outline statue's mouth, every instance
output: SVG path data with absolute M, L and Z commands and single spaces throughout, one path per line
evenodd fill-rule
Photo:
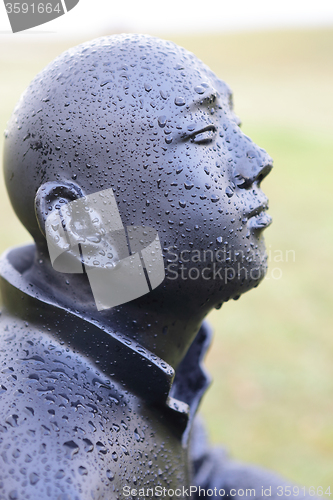
M 263 229 L 269 226 L 272 222 L 272 217 L 264 211 L 262 211 L 262 212 L 258 214 L 251 217 L 248 222 L 248 227 L 255 229 Z
M 269 226 L 272 222 L 272 218 L 268 213 L 267 215 L 268 206 L 268 202 L 257 207 L 248 214 L 248 224 L 247 224 L 249 228 L 258 229 L 263 229 Z

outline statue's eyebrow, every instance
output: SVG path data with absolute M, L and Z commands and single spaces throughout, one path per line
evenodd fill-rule
M 190 102 L 188 106 L 190 109 L 193 108 L 204 105 L 211 104 L 218 100 L 219 94 L 217 90 L 211 88 L 206 90 L 208 91 L 201 95 L 199 95 Z

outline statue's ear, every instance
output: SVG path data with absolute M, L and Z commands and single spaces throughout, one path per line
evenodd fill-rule
M 54 210 L 58 210 L 68 203 L 76 200 L 84 196 L 82 189 L 74 183 L 70 182 L 64 182 L 50 181 L 41 185 L 38 190 L 35 197 L 35 212 L 39 227 L 45 238 L 45 223 L 47 218 Z
M 35 212 L 39 227 L 47 242 L 49 255 L 53 268 L 57 271 L 65 273 L 83 273 L 79 247 L 77 243 L 77 235 L 67 230 L 71 225 L 71 218 L 68 219 L 66 207 L 70 207 L 73 202 L 85 198 L 82 190 L 74 183 L 59 182 L 51 181 L 43 184 L 38 190 L 35 197 Z

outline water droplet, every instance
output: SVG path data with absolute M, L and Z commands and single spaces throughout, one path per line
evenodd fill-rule
M 29 476 L 29 480 L 31 485 L 33 485 L 37 484 L 37 483 L 40 479 L 40 478 L 36 473 L 32 472 Z
M 248 150 L 246 154 L 247 158 L 252 159 L 254 159 L 256 156 L 256 152 L 253 150 Z
M 97 430 L 94 424 L 92 423 L 94 422 L 88 421 L 88 423 L 90 426 L 93 432 L 96 432 Z
M 129 453 L 125 445 L 121 445 L 122 450 L 126 456 L 127 455 L 129 454 Z
M 104 444 L 100 441 L 99 441 L 97 442 L 96 443 L 96 447 L 98 450 L 98 452 L 103 454 L 103 455 L 107 454 L 107 449 Z
M 74 455 L 78 453 L 79 451 L 79 447 L 75 442 L 71 440 L 64 443 L 63 445 L 66 449 L 66 455 L 65 453 L 66 458 L 72 459 Z
M 195 92 L 199 94 L 203 94 L 205 92 L 205 88 L 201 85 L 197 85 L 199 86 L 194 87 Z
M 13 427 L 17 427 L 18 426 L 17 422 L 19 417 L 17 416 L 19 415 L 14 414 L 12 415 L 11 415 L 6 419 L 6 423 L 7 423 Z
M 211 201 L 214 203 L 218 202 L 220 198 L 218 197 L 220 196 L 214 195 L 211 196 Z
M 113 481 L 115 476 L 115 475 L 111 470 L 107 470 L 106 472 L 107 478 L 111 481 Z
M 228 197 L 231 198 L 234 194 L 234 190 L 229 186 L 228 186 L 225 191 Z
M 144 84 L 144 87 L 147 92 L 150 92 L 152 88 L 151 84 L 147 82 L 147 83 Z
M 111 79 L 108 79 L 106 80 L 101 83 L 100 82 L 100 87 L 103 87 L 109 83 L 113 82 L 112 81 Z
M 223 240 L 223 239 L 220 235 L 219 238 L 218 236 L 216 240 L 218 244 L 222 244 Z
M 161 128 L 164 128 L 166 124 L 167 119 L 165 115 L 161 116 L 158 119 L 158 123 Z
M 65 474 L 64 470 L 60 469 L 55 475 L 55 478 L 58 479 L 62 479 L 65 475 Z
M 184 97 L 178 96 L 177 96 L 174 101 L 177 106 L 181 106 L 185 105 L 186 102 Z
M 186 206 L 186 201 L 184 200 L 179 200 L 179 203 L 180 207 L 185 208 Z
M 80 475 L 88 475 L 88 469 L 87 471 L 86 467 L 82 466 L 79 466 L 78 470 Z

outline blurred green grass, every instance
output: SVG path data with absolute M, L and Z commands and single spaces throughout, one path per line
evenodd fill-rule
M 235 108 L 243 122 L 243 130 L 274 157 L 275 169 L 262 186 L 269 197 L 274 223 L 266 232 L 267 247 L 271 256 L 268 276 L 258 289 L 212 313 L 209 318 L 215 329 L 215 340 L 205 363 L 215 380 L 202 405 L 212 441 L 226 445 L 235 457 L 274 469 L 294 481 L 310 486 L 333 487 L 333 338 L 332 317 L 333 276 L 332 261 L 333 235 L 332 221 L 333 147 L 333 29 L 233 34 L 193 37 L 171 37 L 174 41 L 194 52 L 231 86 L 235 94 Z M 75 43 L 43 43 L 33 40 L 28 43 L 15 41 L 5 46 L 0 40 L 1 94 L 0 125 L 3 130 L 14 104 L 33 76 L 58 54 Z M 2 181 L 0 187 L 0 250 L 28 241 L 29 236 L 14 217 Z

